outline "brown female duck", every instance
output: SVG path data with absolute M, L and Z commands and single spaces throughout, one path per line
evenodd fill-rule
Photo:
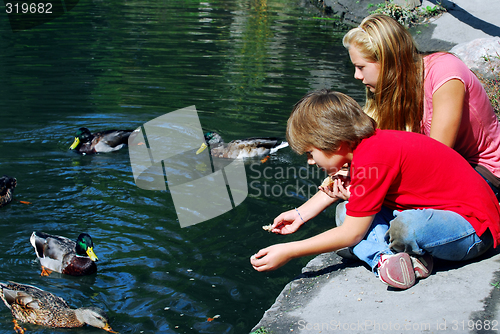
M 116 333 L 112 329 L 108 323 L 108 317 L 104 311 L 95 307 L 86 307 L 75 309 L 70 308 L 68 304 L 61 298 L 55 295 L 30 285 L 8 282 L 10 283 L 0 283 L 0 297 L 11 311 L 14 318 L 15 325 L 14 330 L 18 333 L 24 333 L 24 329 L 18 325 L 16 320 L 26 323 L 29 323 L 56 328 L 70 328 L 81 327 L 86 324 L 95 327 L 100 328 L 112 333 Z

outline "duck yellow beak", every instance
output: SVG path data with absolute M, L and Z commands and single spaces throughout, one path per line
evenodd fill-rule
M 98 258 L 94 252 L 92 247 L 89 247 L 86 251 L 87 254 L 91 260 L 95 262 L 96 261 L 98 261 Z
M 69 149 L 73 150 L 79 145 L 80 141 L 78 137 L 75 137 L 75 139 L 73 143 L 70 147 Z
M 101 328 L 104 330 L 111 333 L 119 333 L 117 332 L 112 330 L 111 326 L 108 324 L 106 324 L 105 327 Z
M 205 144 L 207 143 L 203 143 L 197 151 L 196 154 L 199 154 L 205 150 L 208 146 Z

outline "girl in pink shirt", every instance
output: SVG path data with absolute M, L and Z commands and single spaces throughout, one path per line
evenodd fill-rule
M 436 53 L 425 56 L 418 51 L 412 37 L 406 29 L 395 20 L 386 15 L 376 14 L 364 19 L 359 27 L 350 30 L 344 37 L 343 43 L 348 50 L 352 62 L 355 66 L 355 78 L 361 80 L 367 86 L 367 98 L 364 111 L 377 121 L 377 128 L 411 131 L 424 134 L 433 138 L 456 150 L 475 168 L 488 183 L 498 198 L 500 186 L 500 125 L 485 91 L 478 79 L 463 62 L 451 54 L 445 53 Z

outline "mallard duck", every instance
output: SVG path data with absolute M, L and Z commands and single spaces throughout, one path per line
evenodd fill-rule
M 118 150 L 127 145 L 129 136 L 134 130 L 109 130 L 98 132 L 92 134 L 87 128 L 83 127 L 76 132 L 74 141 L 69 149 L 77 152 L 83 154 L 106 153 Z
M 205 141 L 198 150 L 196 154 L 202 153 L 208 146 L 210 149 L 211 156 L 222 158 L 239 159 L 245 158 L 260 157 L 273 153 L 280 149 L 288 146 L 288 143 L 283 141 L 276 137 L 262 138 L 250 138 L 238 140 L 234 140 L 226 144 L 218 133 L 214 132 L 208 132 L 204 134 Z
M 61 298 L 55 295 L 30 285 L 8 282 L 10 283 L 0 283 L 1 294 L 0 295 L 5 304 L 11 311 L 14 318 L 15 325 L 14 330 L 18 333 L 24 333 L 24 329 L 18 325 L 16 319 L 22 322 L 57 328 L 70 328 L 81 327 L 86 324 L 95 327 L 100 328 L 112 333 L 118 333 L 113 331 L 111 327 L 108 323 L 108 317 L 104 311 L 96 307 L 86 307 L 75 309 L 70 308 L 68 304 Z
M 17 184 L 17 182 L 16 178 L 10 177 L 5 175 L 0 178 L 0 207 L 4 206 L 12 201 L 13 197 L 14 190 Z
M 30 241 L 42 266 L 42 276 L 48 276 L 52 270 L 59 273 L 77 276 L 89 275 L 97 272 L 97 267 L 95 263 L 98 259 L 93 250 L 93 243 L 91 237 L 86 233 L 81 233 L 75 242 L 65 237 L 52 235 L 34 231 L 30 237 Z

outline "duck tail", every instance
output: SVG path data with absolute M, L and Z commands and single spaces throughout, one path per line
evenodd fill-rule
M 31 236 L 30 238 L 30 242 L 34 248 L 37 255 L 37 257 L 41 258 L 44 257 L 44 249 L 45 239 L 47 235 L 42 232 L 38 232 L 34 231 Z
M 270 150 L 270 154 L 272 154 L 276 152 L 281 149 L 289 146 L 288 142 L 284 141 L 282 143 L 275 147 Z

